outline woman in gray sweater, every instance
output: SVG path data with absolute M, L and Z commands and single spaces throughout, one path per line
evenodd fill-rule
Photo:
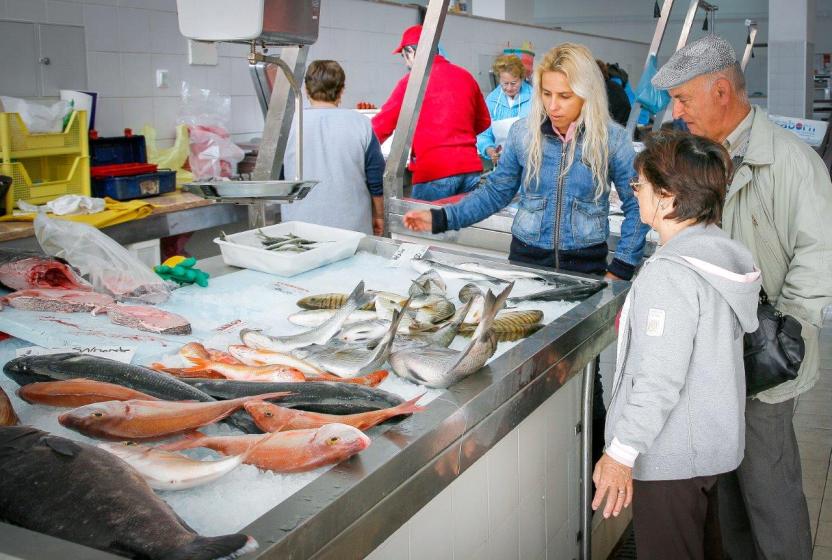
M 706 523 L 708 500 L 719 474 L 736 469 L 744 453 L 745 381 L 743 363 L 743 333 L 756 330 L 760 275 L 747 248 L 729 238 L 718 226 L 732 162 L 723 147 L 704 138 L 676 132 L 662 132 L 648 140 L 646 149 L 634 161 L 639 180 L 631 184 L 639 200 L 641 220 L 659 232 L 661 247 L 645 264 L 633 283 L 622 310 L 614 384 L 606 424 L 606 451 L 595 467 L 593 479 L 597 488 L 592 508 L 598 509 L 606 498 L 603 516 L 616 515 L 632 501 L 638 560 L 657 558 L 698 559 L 706 557 Z

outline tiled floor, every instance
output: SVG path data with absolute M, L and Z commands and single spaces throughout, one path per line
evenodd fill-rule
M 804 483 L 804 491 L 807 498 L 814 539 L 814 560 L 832 560 L 832 465 L 830 461 L 832 457 L 832 309 L 827 309 L 824 327 L 821 334 L 820 350 L 821 354 L 821 366 L 819 382 L 811 390 L 799 397 L 794 422 L 801 455 Z

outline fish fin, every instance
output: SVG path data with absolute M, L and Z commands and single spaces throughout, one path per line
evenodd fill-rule
M 367 386 L 375 387 L 381 383 L 385 379 L 389 376 L 389 370 L 377 370 L 362 377 L 367 381 Z
M 73 457 L 82 451 L 82 448 L 74 442 L 68 439 L 52 436 L 47 436 L 42 439 L 42 442 L 58 454 L 69 457 Z
M 197 535 L 190 543 L 170 551 L 160 557 L 160 560 L 213 560 L 224 559 L 231 560 L 257 548 L 258 544 L 253 538 L 243 534 L 234 534 L 216 537 L 205 537 Z
M 358 306 L 360 306 L 367 302 L 363 300 L 365 299 L 364 284 L 363 280 L 358 283 L 354 289 L 349 295 L 345 306 L 351 301 L 355 301 L 358 302 Z
M 458 358 L 449 371 L 454 371 L 467 356 L 478 342 L 484 342 L 489 333 L 494 320 L 497 314 L 503 307 L 515 283 L 511 282 L 506 287 L 496 298 L 490 289 L 486 291 L 484 309 L 483 315 L 473 334 L 467 347 L 459 353 Z
M 425 393 L 422 393 L 411 399 L 397 406 L 392 409 L 397 411 L 399 415 L 404 415 L 425 410 L 425 406 L 420 406 L 416 403 L 423 397 Z
M 194 365 L 184 368 L 179 368 L 180 371 L 188 373 L 195 373 L 213 369 L 212 366 L 216 363 L 213 361 L 208 359 L 196 357 L 189 357 L 188 361 Z
M 184 449 L 188 449 L 194 447 L 199 447 L 199 441 L 208 437 L 204 434 L 195 430 L 195 431 L 184 433 L 181 439 L 167 444 L 159 445 L 157 449 L 168 451 L 176 451 Z

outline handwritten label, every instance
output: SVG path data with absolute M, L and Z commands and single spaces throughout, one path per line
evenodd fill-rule
M 428 251 L 429 247 L 421 244 L 407 243 L 402 243 L 390 259 L 389 267 L 394 267 L 398 268 L 405 264 L 409 263 L 412 258 L 421 258 Z
M 76 345 L 76 346 L 61 348 L 45 348 L 37 346 L 21 348 L 16 350 L 16 357 L 57 354 L 60 353 L 75 352 L 97 356 L 112 359 L 120 362 L 130 364 L 137 348 L 128 346 L 94 346 Z

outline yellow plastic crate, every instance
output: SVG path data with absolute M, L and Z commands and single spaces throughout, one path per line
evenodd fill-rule
M 75 111 L 71 116 L 63 132 L 51 133 L 31 133 L 26 126 L 18 113 L 0 113 L 0 158 L 5 163 L 24 158 L 74 154 L 81 156 L 88 156 L 88 132 L 86 111 Z
M 91 195 L 89 156 L 53 156 L 39 158 L 28 158 L 22 161 L 0 164 L 0 174 L 12 176 L 12 184 L 6 196 L 5 204 L 6 214 L 12 214 L 19 199 L 34 204 L 43 204 L 65 194 Z

